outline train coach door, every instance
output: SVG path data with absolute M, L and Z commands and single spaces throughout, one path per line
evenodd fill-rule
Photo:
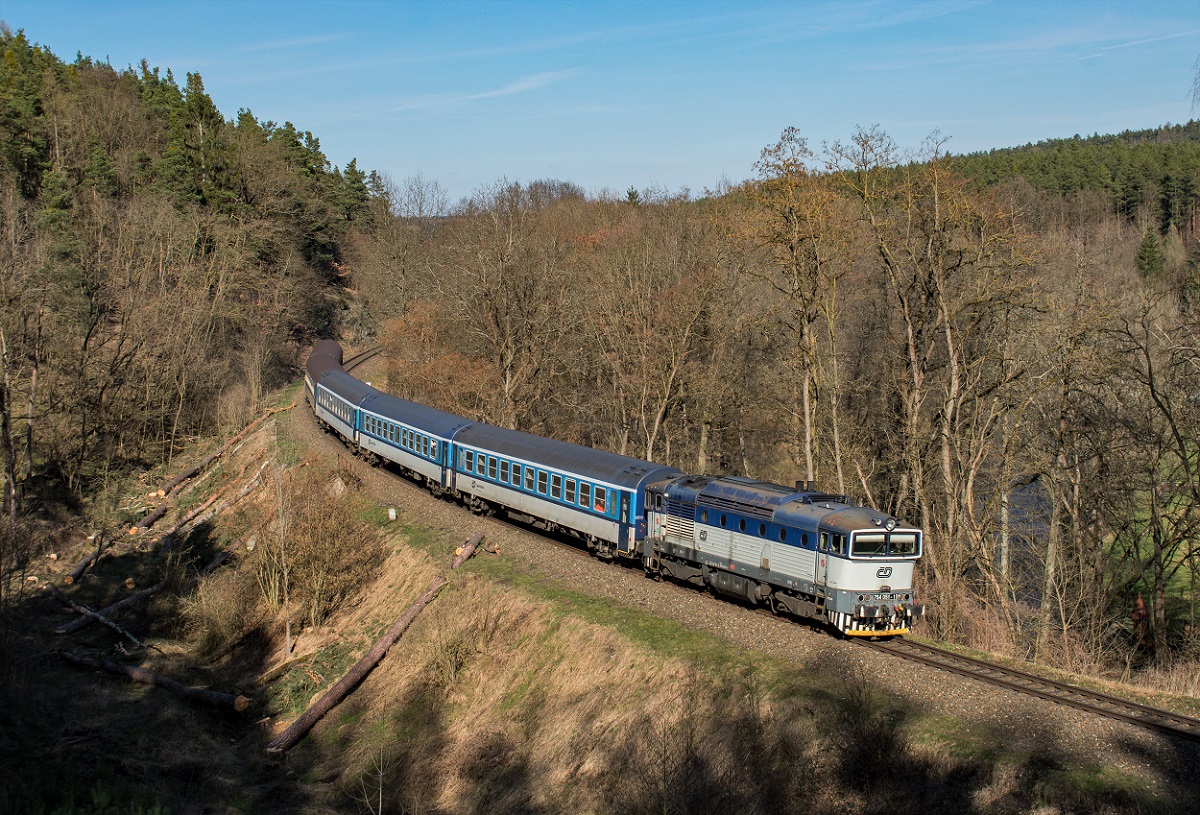
M 819 586 L 823 586 L 826 582 L 828 571 L 828 561 L 830 553 L 830 533 L 823 531 L 819 533 L 816 557 L 815 581 Z
M 620 495 L 619 524 L 621 531 L 619 546 L 619 551 L 626 554 L 633 551 L 636 536 L 635 519 L 630 510 L 630 493 L 621 490 Z

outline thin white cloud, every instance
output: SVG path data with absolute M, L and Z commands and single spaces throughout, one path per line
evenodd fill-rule
M 493 98 L 539 90 L 567 79 L 579 73 L 578 68 L 569 70 L 546 72 L 530 75 L 496 89 L 466 96 L 466 100 L 475 100 Z

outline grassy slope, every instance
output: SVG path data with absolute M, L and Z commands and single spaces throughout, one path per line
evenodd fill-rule
M 751 653 L 669 622 L 572 592 L 519 563 L 482 553 L 469 563 L 356 693 L 335 710 L 282 762 L 269 762 L 260 751 L 268 737 L 340 676 L 449 559 L 455 542 L 447 533 L 403 525 L 389 533 L 387 558 L 375 579 L 339 608 L 325 626 L 301 633 L 298 651 L 306 657 L 261 689 L 253 680 L 279 661 L 282 625 L 260 609 L 240 624 L 249 633 L 227 657 L 201 659 L 196 632 L 179 623 L 180 600 L 167 597 L 124 621 L 162 650 L 140 655 L 148 664 L 187 682 L 254 691 L 262 724 L 191 707 L 163 692 L 67 667 L 52 652 L 64 644 L 46 633 L 63 619 L 54 605 L 33 594 L 21 610 L 26 623 L 13 647 L 26 655 L 0 715 L 0 805 L 4 812 L 371 812 L 483 812 L 1023 812 L 1170 812 L 1187 802 L 1188 791 L 1122 770 L 1098 756 L 1095 763 L 1071 761 L 1048 737 L 1037 752 L 1016 752 L 994 733 L 976 732 L 957 719 L 930 715 L 859 679 L 829 682 L 827 671 Z M 77 588 L 80 598 L 99 606 L 127 575 L 151 574 L 150 555 L 133 551 L 102 564 L 96 576 Z M 201 531 L 181 549 L 200 562 L 246 525 L 233 518 Z M 69 644 L 74 649 L 113 656 L 114 636 L 96 626 Z M 230 482 L 241 465 L 234 459 L 206 483 L 209 490 Z M 211 586 L 233 586 L 248 559 L 213 577 Z M 267 429 L 241 455 L 275 443 Z M 300 459 L 294 440 L 277 439 L 291 461 Z M 382 523 L 379 510 L 362 504 L 362 513 Z

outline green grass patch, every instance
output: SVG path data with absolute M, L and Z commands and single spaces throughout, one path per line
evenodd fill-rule
M 1073 813 L 1124 811 L 1147 813 L 1167 812 L 1172 810 L 1171 802 L 1164 801 L 1151 787 L 1145 778 L 1123 772 L 1117 768 L 1088 765 L 1063 769 L 1049 776 L 1037 789 L 1038 800 Z
M 354 647 L 347 642 L 337 642 L 320 650 L 309 660 L 299 663 L 271 685 L 267 694 L 267 709 L 272 715 L 290 717 L 298 715 L 306 709 L 313 695 L 328 688 L 341 678 L 355 661 Z
M 716 668 L 735 666 L 745 661 L 741 650 L 708 633 L 694 631 L 675 621 L 662 619 L 642 610 L 621 606 L 608 599 L 596 598 L 562 586 L 549 577 L 509 558 L 475 558 L 467 565 L 473 572 L 502 582 L 541 600 L 550 602 L 554 613 L 562 617 L 577 616 L 585 621 L 613 628 L 636 644 L 662 657 L 682 659 Z

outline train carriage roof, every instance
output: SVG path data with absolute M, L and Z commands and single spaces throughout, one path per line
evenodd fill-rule
M 360 407 L 364 410 L 389 418 L 415 428 L 426 434 L 448 440 L 461 428 L 470 425 L 469 421 L 463 417 L 417 403 L 372 389 L 373 393 L 365 398 Z
M 343 362 L 343 350 L 337 342 L 330 340 L 322 340 L 315 345 L 306 362 L 306 369 L 313 380 L 319 380 L 326 373 L 332 370 L 341 371 Z
M 472 424 L 459 431 L 454 439 L 455 443 L 479 448 L 510 458 L 522 460 L 624 488 L 635 489 L 652 480 L 665 478 L 681 472 L 674 468 L 630 457 L 485 424 Z
M 373 388 L 339 369 L 327 371 L 319 380 L 319 386 L 325 388 L 353 405 L 358 406 L 364 399 L 377 391 Z

